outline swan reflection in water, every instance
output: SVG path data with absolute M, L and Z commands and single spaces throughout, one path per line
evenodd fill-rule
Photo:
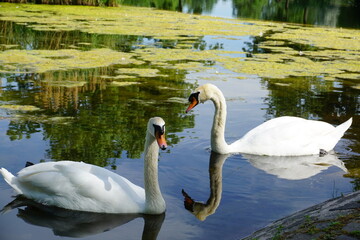
M 341 169 L 345 172 L 347 172 L 344 162 L 339 159 L 334 153 L 320 156 L 321 155 L 295 156 L 291 157 L 281 156 L 263 156 L 243 154 L 243 157 L 249 160 L 250 163 L 255 167 L 264 171 L 269 174 L 277 176 L 279 178 L 290 180 L 299 180 L 309 178 L 316 175 L 332 166 L 335 166 Z
M 144 219 L 144 225 L 142 239 L 151 240 L 155 240 L 157 237 L 165 217 L 165 213 L 158 215 L 134 214 L 109 214 L 75 211 L 39 204 L 20 195 L 14 200 L 4 207 L 1 212 L 5 213 L 15 208 L 18 208 L 18 212 L 17 216 L 22 219 L 27 223 L 52 229 L 55 235 L 77 238 L 80 238 L 105 232 L 129 222 L 139 217 Z M 25 207 L 23 209 L 19 207 Z
M 211 153 L 209 165 L 210 189 L 210 194 L 209 198 L 206 203 L 195 201 L 186 193 L 184 189 L 182 191 L 184 198 L 184 207 L 200 220 L 203 221 L 210 215 L 214 214 L 219 205 L 221 200 L 222 190 L 222 168 L 225 161 L 231 154 L 219 154 L 212 151 Z
M 344 172 L 348 172 L 344 164 L 335 154 L 317 155 L 287 157 L 271 156 L 263 156 L 242 154 L 244 158 L 248 159 L 252 166 L 264 171 L 269 174 L 277 176 L 279 178 L 290 180 L 299 180 L 309 178 L 325 170 L 331 166 L 335 166 L 341 168 Z M 201 221 L 203 221 L 210 215 L 214 214 L 220 203 L 222 194 L 222 170 L 224 162 L 231 154 L 219 154 L 211 151 L 209 166 L 210 188 L 210 195 L 206 203 L 198 201 L 194 201 L 184 189 L 182 191 L 184 198 L 184 207 Z

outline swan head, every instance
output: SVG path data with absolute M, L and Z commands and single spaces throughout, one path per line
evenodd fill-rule
M 201 221 L 204 221 L 207 217 L 215 212 L 215 209 L 210 211 L 207 209 L 207 205 L 201 202 L 195 201 L 182 189 L 182 193 L 184 197 L 184 207 L 190 212 L 197 218 Z
M 200 103 L 203 103 L 213 98 L 215 93 L 220 91 L 215 85 L 211 84 L 204 84 L 195 89 L 196 90 L 192 93 L 191 94 L 188 99 L 190 103 L 187 109 L 186 108 L 186 113 L 187 113 L 196 106 Z
M 165 121 L 160 117 L 154 117 L 149 119 L 147 128 L 149 132 L 156 140 L 158 144 L 160 149 L 164 150 L 167 148 L 167 144 L 165 138 Z

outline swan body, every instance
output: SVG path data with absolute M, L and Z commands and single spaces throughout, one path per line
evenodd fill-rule
M 213 151 L 221 154 L 236 153 L 244 153 L 257 155 L 280 156 L 291 156 L 314 155 L 324 151 L 331 151 L 343 135 L 346 130 L 351 126 L 352 118 L 340 125 L 335 127 L 328 123 L 320 121 L 308 120 L 297 117 L 285 116 L 272 119 L 256 127 L 248 132 L 240 139 L 231 144 L 227 144 L 224 137 L 227 110 L 226 109 L 226 102 L 221 90 L 212 84 L 204 84 L 196 89 L 195 92 L 190 95 L 189 100 L 190 104 L 186 111 L 187 113 L 199 103 L 203 103 L 210 99 L 214 103 L 215 111 L 211 133 L 211 147 Z
M 110 213 L 135 213 L 160 214 L 165 211 L 165 202 L 161 194 L 158 182 L 158 155 L 159 147 L 165 149 L 167 145 L 164 138 L 165 130 L 165 123 L 160 117 L 150 118 L 148 123 L 145 146 L 144 169 L 144 174 L 145 190 L 121 176 L 106 169 L 93 165 L 81 162 L 65 161 L 40 163 L 24 168 L 15 176 L 2 167 L 0 171 L 7 183 L 18 193 L 39 203 L 74 210 L 91 212 Z

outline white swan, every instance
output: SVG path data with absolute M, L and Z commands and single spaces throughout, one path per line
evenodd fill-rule
M 229 145 L 226 143 L 224 135 L 227 110 L 226 109 L 226 101 L 221 91 L 214 84 L 204 84 L 196 89 L 195 92 L 190 95 L 189 100 L 190 104 L 186 111 L 187 113 L 199 103 L 203 103 L 210 99 L 214 103 L 215 111 L 211 133 L 211 149 L 216 152 L 221 154 L 234 153 L 245 153 L 258 155 L 279 156 L 290 156 L 313 155 L 332 150 L 344 133 L 350 126 L 352 122 L 352 118 L 335 128 L 330 124 L 321 121 L 307 120 L 302 118 L 286 116 L 272 119 L 258 126 L 250 131 L 242 138 Z
M 148 121 L 145 146 L 144 167 L 144 176 L 145 190 L 121 176 L 106 169 L 97 166 L 79 162 L 66 161 L 41 163 L 27 167 L 21 170 L 16 177 L 2 167 L 0 171 L 7 183 L 16 190 L 16 192 L 45 205 L 50 205 L 73 210 L 92 212 L 111 213 L 135 213 L 160 214 L 165 211 L 165 202 L 161 194 L 158 181 L 158 153 L 159 147 L 164 150 L 167 147 L 165 139 L 165 123 L 161 117 L 154 117 Z

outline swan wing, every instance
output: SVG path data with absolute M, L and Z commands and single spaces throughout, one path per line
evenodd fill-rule
M 308 120 L 296 117 L 280 117 L 268 121 L 251 130 L 241 139 L 235 142 L 231 145 L 232 149 L 237 149 L 241 152 L 260 155 L 285 156 L 310 155 L 319 153 L 321 149 L 328 151 L 332 150 L 333 148 L 340 139 L 351 124 L 351 119 L 335 128 L 333 125 L 320 121 Z
M 37 164 L 23 169 L 18 173 L 18 177 L 13 182 L 21 191 L 26 196 L 44 204 L 53 205 L 64 208 L 75 210 L 95 212 L 128 213 L 140 212 L 144 209 L 145 196 L 144 189 L 132 183 L 126 179 L 106 169 L 85 163 L 65 161 L 59 162 L 50 162 Z

